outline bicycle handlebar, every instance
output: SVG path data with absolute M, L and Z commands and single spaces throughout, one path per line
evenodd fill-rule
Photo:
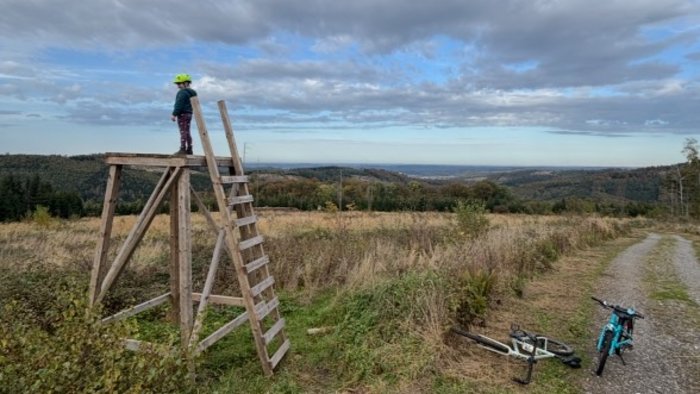
M 629 315 L 628 310 L 628 309 L 625 308 L 618 305 L 614 305 L 610 304 L 603 300 L 601 300 L 595 297 L 591 296 L 591 300 L 592 299 L 598 302 L 601 306 L 621 312 L 625 313 Z M 637 311 L 634 311 L 634 314 L 629 316 L 633 318 L 638 318 L 643 319 L 646 317 Z

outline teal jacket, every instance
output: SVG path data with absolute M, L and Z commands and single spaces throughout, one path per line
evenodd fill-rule
M 172 114 L 174 116 L 178 116 L 183 113 L 192 113 L 193 111 L 190 101 L 191 97 L 197 96 L 196 91 L 190 88 L 185 88 L 179 90 L 176 96 L 174 107 Z

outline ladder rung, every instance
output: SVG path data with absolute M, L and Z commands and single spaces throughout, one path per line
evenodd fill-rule
M 237 183 L 246 183 L 249 181 L 247 176 L 221 176 L 220 178 L 222 183 L 226 184 Z
M 288 338 L 279 348 L 275 353 L 271 359 L 269 361 L 271 365 L 271 368 L 274 369 L 284 356 L 289 349 L 290 347 L 290 342 Z
M 237 196 L 229 198 L 228 203 L 229 206 L 233 206 L 239 204 L 249 203 L 254 201 L 254 199 L 252 195 L 243 195 L 241 196 Z
M 284 319 L 280 319 L 264 334 L 265 344 L 269 344 L 285 325 L 285 321 Z
M 254 237 L 240 242 L 239 245 L 239 250 L 243 251 L 244 250 L 252 247 L 262 243 L 263 241 L 263 237 L 259 235 Z
M 264 300 L 255 305 L 255 312 L 258 317 L 258 320 L 261 321 L 273 310 L 279 306 L 279 301 L 277 296 L 268 302 Z
M 256 223 L 257 217 L 254 215 L 246 217 L 245 217 L 238 219 L 235 220 L 236 226 L 239 227 Z
M 245 265 L 248 274 L 249 273 L 250 273 L 261 267 L 263 265 L 269 263 L 269 258 L 268 256 L 264 256 L 262 257 L 257 259 Z
M 277 297 L 275 297 L 270 301 L 266 303 L 264 301 L 261 303 L 265 304 L 260 306 L 260 310 L 257 312 L 259 321 L 262 321 L 268 314 L 274 310 L 279 306 L 279 301 Z
M 251 289 L 251 293 L 253 297 L 257 296 L 273 284 L 274 284 L 274 278 L 271 275 L 264 279 L 264 280 L 253 287 Z

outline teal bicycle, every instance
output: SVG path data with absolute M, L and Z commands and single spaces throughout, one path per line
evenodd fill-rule
M 615 354 L 621 358 L 622 364 L 626 366 L 622 353 L 633 346 L 633 341 L 634 319 L 644 319 L 644 316 L 633 308 L 625 308 L 621 306 L 612 304 L 594 297 L 590 297 L 604 307 L 612 310 L 608 323 L 603 327 L 597 340 L 598 362 L 596 371 L 596 375 L 601 376 L 603 372 L 608 357 Z

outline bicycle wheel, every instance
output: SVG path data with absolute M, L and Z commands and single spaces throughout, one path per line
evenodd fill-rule
M 478 343 L 485 346 L 489 347 L 499 352 L 505 353 L 509 353 L 511 349 L 507 346 L 499 342 L 483 336 L 478 334 L 474 334 L 463 330 L 457 327 L 453 327 L 452 330 L 455 333 L 466 337 L 473 340 Z
M 610 347 L 612 346 L 613 338 L 613 334 L 611 331 L 607 331 L 604 335 L 602 350 L 599 352 L 598 359 L 598 365 L 596 371 L 596 376 L 601 376 L 603 372 L 607 359 L 609 355 Z
M 554 339 L 550 338 L 546 338 L 547 340 L 547 345 L 546 350 L 558 356 L 564 356 L 562 357 L 570 356 L 574 354 L 574 349 L 569 345 L 561 341 Z M 546 337 L 538 337 L 538 341 L 539 340 Z

